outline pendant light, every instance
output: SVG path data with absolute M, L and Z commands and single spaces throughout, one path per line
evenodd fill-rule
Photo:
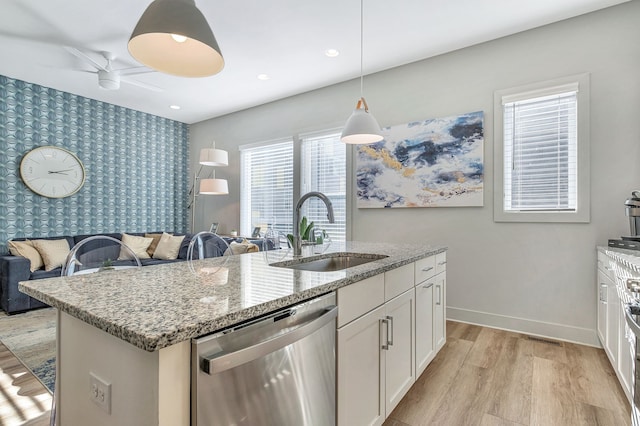
M 224 59 L 213 33 L 204 16 L 196 6 L 194 0 L 154 0 L 147 8 L 139 20 L 129 40 L 128 49 L 132 56 L 141 63 L 155 70 L 169 74 L 186 77 L 203 77 L 213 75 L 221 71 L 224 66 Z
M 353 112 L 346 123 L 341 136 L 341 141 L 348 144 L 365 144 L 377 142 L 383 140 L 380 127 L 373 115 L 369 112 L 367 104 L 363 96 L 363 0 L 360 3 L 360 83 L 360 89 L 361 95 Z

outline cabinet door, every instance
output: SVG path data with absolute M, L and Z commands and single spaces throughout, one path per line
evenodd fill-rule
M 446 341 L 446 272 L 442 272 L 435 277 L 434 292 L 433 300 L 434 306 L 434 336 L 436 353 L 443 347 Z
M 385 316 L 388 327 L 388 332 L 383 332 L 382 336 L 388 338 L 388 348 L 384 352 L 386 371 L 385 400 L 386 414 L 390 414 L 395 407 L 415 382 L 414 334 L 415 314 L 415 293 L 413 288 L 400 295 L 385 304 Z
M 433 315 L 434 309 L 434 280 L 428 280 L 428 281 L 418 285 L 414 288 L 416 293 L 415 300 L 416 309 L 415 318 L 415 338 L 416 378 L 418 378 L 435 356 L 434 329 Z
M 384 389 L 385 389 L 384 359 L 381 348 L 383 337 L 386 343 L 386 333 L 381 337 L 380 319 L 384 318 L 384 305 L 380 307 L 337 330 L 337 417 L 339 426 L 370 425 L 381 425 L 385 419 Z
M 619 335 L 620 304 L 616 286 L 610 278 L 606 275 L 604 276 L 607 286 L 607 321 L 606 344 L 605 348 L 610 358 L 610 360 L 613 366 L 617 366 L 618 355 Z
M 597 333 L 603 347 L 606 345 L 606 329 L 607 307 L 607 285 L 604 280 L 604 276 L 602 272 L 598 270 L 598 283 L 597 281 L 598 289 L 597 321 Z
M 631 401 L 632 391 L 631 393 L 632 383 L 632 363 L 634 358 L 635 348 L 635 339 L 633 333 L 628 328 L 625 317 L 624 308 L 621 304 L 620 308 L 619 327 L 619 340 L 618 363 L 618 369 L 620 381 L 623 389 L 629 400 Z

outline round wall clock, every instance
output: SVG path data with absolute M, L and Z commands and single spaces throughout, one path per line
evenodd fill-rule
M 61 198 L 69 196 L 75 193 L 83 186 L 85 179 L 85 169 L 80 159 L 73 153 L 63 148 L 52 146 L 44 146 L 33 149 L 25 154 L 20 164 L 20 175 L 25 184 L 35 193 L 49 198 Z

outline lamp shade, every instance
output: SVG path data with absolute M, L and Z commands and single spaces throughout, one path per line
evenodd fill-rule
M 228 187 L 228 183 L 226 179 L 221 179 L 213 178 L 211 179 L 202 179 L 200 182 L 199 193 L 205 195 L 225 195 L 229 193 Z
M 212 148 L 205 148 L 200 151 L 200 156 L 199 163 L 203 165 L 212 166 L 228 166 L 228 152 L 224 150 Z
M 343 130 L 341 137 L 342 142 L 350 144 L 365 144 L 377 142 L 383 140 L 380 127 L 373 115 L 369 112 L 363 97 L 359 99 L 356 108 L 348 119 Z
M 133 31 L 128 44 L 128 50 L 134 58 L 143 64 L 158 71 L 178 76 L 189 77 L 203 77 L 213 75 L 221 71 L 224 66 L 224 61 L 220 49 L 211 29 L 204 16 L 195 5 L 195 0 L 154 0 L 144 12 Z

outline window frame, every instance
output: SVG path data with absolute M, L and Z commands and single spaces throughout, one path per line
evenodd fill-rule
M 590 99 L 590 75 L 586 73 L 495 91 L 494 94 L 494 222 L 584 223 L 590 223 L 590 125 L 589 121 Z M 505 98 L 510 101 L 531 99 L 566 92 L 566 87 L 577 84 L 577 194 L 577 205 L 575 211 L 548 210 L 542 211 L 505 211 L 504 206 L 505 189 L 504 180 L 505 151 L 504 146 L 504 109 L 503 105 Z
M 247 225 L 243 221 L 245 215 L 241 214 L 244 210 L 242 205 L 245 201 L 245 188 L 248 184 L 244 182 L 245 176 L 244 151 L 256 148 L 263 148 L 270 145 L 288 142 L 292 142 L 293 146 L 292 156 L 293 154 L 293 179 L 291 219 L 293 215 L 293 210 L 303 191 L 305 191 L 303 181 L 304 177 L 302 174 L 305 168 L 302 163 L 303 159 L 303 150 L 302 145 L 306 140 L 320 138 L 328 138 L 334 136 L 339 137 L 341 130 L 333 128 L 320 131 L 301 134 L 297 134 L 289 138 L 284 138 L 275 140 L 252 143 L 239 146 L 240 156 L 241 179 L 240 208 L 241 213 L 240 224 L 241 233 Z M 352 157 L 350 146 L 345 144 L 345 178 L 346 184 L 344 197 L 346 203 L 345 210 L 344 237 L 347 242 L 350 238 L 350 226 L 349 228 L 351 201 L 348 195 L 351 190 L 351 179 L 349 179 L 349 167 Z M 317 201 L 313 199 L 307 202 L 303 207 L 303 215 L 309 204 Z M 340 239 L 336 240 L 334 237 L 333 241 L 341 241 Z M 329 228 L 329 234 L 331 238 L 331 231 Z M 250 230 L 254 224 L 247 229 Z

